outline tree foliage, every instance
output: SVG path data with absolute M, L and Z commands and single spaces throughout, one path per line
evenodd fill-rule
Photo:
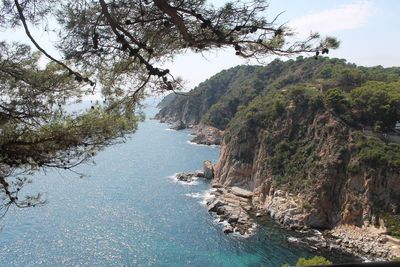
M 19 44 L 9 45 L 3 42 L 0 45 L 0 89 L 2 94 L 0 104 L 0 182 L 3 194 L 4 192 L 2 210 L 6 211 L 12 203 L 20 207 L 28 207 L 43 203 L 39 195 L 35 197 L 29 196 L 19 199 L 19 191 L 28 180 L 21 178 L 21 174 L 47 167 L 70 169 L 89 158 L 99 149 L 118 140 L 125 134 L 131 132 L 136 128 L 137 119 L 133 114 L 123 113 L 115 109 L 106 110 L 98 106 L 93 106 L 88 111 L 76 113 L 68 113 L 65 108 L 67 103 L 70 99 L 79 97 L 88 89 L 73 82 L 59 65 L 52 62 L 47 65 L 45 69 L 40 69 L 38 64 L 39 58 L 38 53 L 32 53 L 28 46 Z
M 322 256 L 314 256 L 313 258 L 307 259 L 302 257 L 297 260 L 296 266 L 311 266 L 328 265 L 332 265 L 332 262 L 328 260 Z M 285 263 L 287 264 L 283 264 L 282 267 L 289 267 L 292 265 Z
M 374 126 L 378 126 L 381 131 L 389 131 L 393 129 L 397 121 L 400 121 L 400 81 L 390 83 L 378 82 L 369 82 L 362 86 L 351 91 L 350 96 L 350 102 L 356 119 L 365 125 Z
M 307 259 L 303 258 L 299 258 L 296 264 L 296 266 L 310 266 L 327 265 L 332 265 L 332 262 L 321 256 L 314 256 L 313 258 Z
M 315 33 L 305 40 L 288 42 L 287 38 L 294 34 L 291 29 L 278 23 L 277 17 L 271 20 L 266 19 L 264 13 L 268 6 L 263 0 L 229 2 L 220 7 L 215 7 L 202 0 L 183 1 L 147 0 L 126 1 L 122 0 L 109 2 L 104 0 L 96 1 L 81 0 L 77 1 L 62 1 L 11 0 L 3 1 L 2 15 L 4 16 L 3 25 L 10 27 L 21 23 L 29 33 L 27 22 L 38 23 L 46 16 L 55 16 L 61 28 L 58 46 L 63 53 L 65 59 L 73 60 L 75 69 L 91 73 L 102 86 L 104 92 L 111 96 L 121 87 L 138 89 L 143 84 L 150 84 L 159 89 L 173 90 L 177 84 L 169 70 L 156 67 L 157 63 L 176 54 L 190 50 L 203 51 L 224 47 L 231 47 L 235 49 L 235 54 L 243 57 L 262 58 L 269 55 L 287 55 L 303 52 L 317 52 L 328 53 L 330 48 L 337 48 L 338 42 L 333 38 L 329 37 L 323 40 Z M 78 81 L 87 76 L 66 68 Z M 128 79 L 130 87 L 125 86 Z

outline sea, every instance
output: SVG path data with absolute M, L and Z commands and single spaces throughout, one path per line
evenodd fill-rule
M 336 253 L 319 251 L 287 241 L 291 238 L 299 234 L 286 230 L 274 222 L 268 219 L 257 220 L 257 226 L 253 235 L 245 237 L 234 234 L 223 234 L 222 226 L 214 216 L 208 213 L 205 204 L 210 192 L 210 182 L 200 179 L 188 184 L 178 182 L 174 177 L 175 173 L 200 170 L 205 159 L 217 163 L 220 151 L 219 146 L 205 146 L 190 144 L 191 130 L 174 131 L 169 129 L 168 125 L 152 119 L 157 111 L 153 104 L 148 104 L 146 109 L 147 119 L 140 123 L 137 132 L 127 137 L 124 143 L 111 146 L 101 151 L 93 158 L 93 162 L 79 166 L 74 172 L 62 170 L 48 170 L 37 173 L 30 177 L 33 181 L 23 191 L 33 193 L 43 193 L 47 201 L 46 205 L 22 209 L 12 207 L 0 222 L 0 266 L 153 266 L 280 266 L 286 263 L 294 265 L 299 257 L 311 258 L 315 255 L 322 255 L 336 263 L 348 261 L 352 259 Z

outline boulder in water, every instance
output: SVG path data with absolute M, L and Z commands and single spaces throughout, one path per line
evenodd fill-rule
M 189 183 L 193 181 L 193 174 L 191 173 L 178 173 L 176 176 L 176 178 L 180 181 L 187 182 Z

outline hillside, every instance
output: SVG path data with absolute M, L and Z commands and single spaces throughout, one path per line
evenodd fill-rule
M 330 229 L 345 224 L 360 226 L 374 225 L 387 228 L 387 232 L 394 236 L 400 236 L 400 145 L 395 125 L 400 119 L 400 68 L 369 68 L 348 64 L 344 60 L 321 58 L 317 60 L 299 58 L 284 62 L 276 60 L 268 66 L 257 69 L 257 76 L 250 75 L 251 83 L 259 86 L 246 94 L 246 86 L 210 88 L 206 81 L 199 90 L 209 95 L 215 93 L 214 103 L 196 114 L 196 119 L 188 122 L 195 124 L 201 122 L 225 130 L 220 158 L 215 168 L 214 184 L 226 188 L 239 187 L 253 193 L 252 204 L 258 211 L 269 215 L 290 228 L 305 228 Z M 190 97 L 177 99 L 159 112 L 159 118 L 180 119 L 186 122 L 188 112 L 180 110 L 180 106 L 194 106 L 197 101 Z M 214 84 L 221 73 L 211 78 Z M 228 76 L 229 70 L 222 73 Z M 241 79 L 241 84 L 247 83 Z
M 177 95 L 171 100 L 172 97 L 166 100 L 171 102 L 159 111 L 156 117 L 171 122 L 175 122 L 180 120 L 187 125 L 192 125 L 199 124 L 200 122 L 206 114 L 210 114 L 210 109 L 218 103 L 228 95 L 237 98 L 241 97 L 241 92 L 245 92 L 245 95 L 242 95 L 243 99 L 237 102 L 245 102 L 251 99 L 260 91 L 253 81 L 258 79 L 256 78 L 262 67 L 256 66 L 240 66 L 220 72 L 211 78 L 207 80 L 185 95 Z M 228 119 L 225 123 L 215 123 L 211 125 L 220 128 L 224 128 L 229 121 Z M 164 105 L 164 100 L 159 104 Z M 234 115 L 231 113 L 230 118 Z M 247 88 L 248 90 L 243 90 Z

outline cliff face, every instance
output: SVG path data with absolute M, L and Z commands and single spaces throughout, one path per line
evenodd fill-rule
M 368 224 L 379 225 L 389 216 L 394 225 L 393 230 L 400 233 L 400 145 L 365 135 L 362 128 L 372 127 L 381 131 L 390 129 L 393 121 L 400 120 L 400 68 L 364 68 L 336 59 L 324 59 L 318 60 L 301 58 L 295 61 L 275 61 L 265 67 L 241 66 L 222 72 L 200 85 L 185 96 L 177 96 L 158 113 L 157 118 L 169 122 L 181 121 L 186 125 L 206 124 L 224 131 L 220 159 L 216 166 L 213 184 L 229 188 L 236 186 L 253 192 L 252 203 L 259 211 L 268 213 L 279 222 L 294 228 L 308 227 L 319 228 L 332 228 L 340 224 L 364 225 Z M 205 140 L 209 133 L 203 131 L 201 140 Z
M 396 214 L 400 212 L 400 169 L 384 162 L 374 163 L 362 158 L 360 145 L 366 138 L 359 132 L 341 121 L 316 100 L 306 102 L 295 98 L 288 101 L 289 105 L 282 113 L 269 120 L 266 124 L 259 124 L 253 119 L 245 120 L 235 123 L 226 131 L 234 131 L 225 137 L 222 147 L 220 159 L 215 169 L 215 182 L 227 187 L 238 186 L 253 191 L 255 195 L 255 203 L 261 210 L 265 210 L 282 222 L 292 227 L 331 228 L 340 224 L 351 224 L 359 226 L 366 224 L 378 224 L 382 214 L 387 212 Z

